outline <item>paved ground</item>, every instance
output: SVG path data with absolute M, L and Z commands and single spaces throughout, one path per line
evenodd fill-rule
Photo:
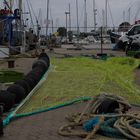
M 82 138 L 78 137 L 64 137 L 59 135 L 58 133 L 58 129 L 62 126 L 66 124 L 68 124 L 68 122 L 65 118 L 66 115 L 73 113 L 81 112 L 85 106 L 87 102 L 80 103 L 66 107 L 52 111 L 50 111 L 46 113 L 42 113 L 34 116 L 21 119 L 14 121 L 4 129 L 5 134 L 3 138 L 0 139 L 3 140 L 16 140 L 14 139 L 21 140 L 82 140 Z M 101 136 L 97 135 L 99 136 L 95 136 L 95 140 L 113 140 L 115 139 L 108 138 Z
M 35 58 L 19 58 L 15 59 L 15 67 L 13 68 L 8 68 L 8 61 L 7 63 L 8 60 L 1 64 L 0 67 L 1 70 L 12 70 L 22 72 L 25 74 L 26 74 L 31 70 L 32 66 L 32 64 L 35 60 Z
M 66 107 L 52 111 L 46 113 L 42 113 L 31 117 L 21 119 L 14 121 L 4 129 L 5 134 L 3 138 L 0 139 L 3 140 L 16 140 L 14 139 L 21 140 L 81 140 L 81 138 L 73 137 L 63 137 L 57 134 L 59 127 L 67 123 L 69 123 L 65 120 L 65 116 L 68 114 L 81 111 L 85 107 L 86 103 L 80 103 L 78 104 L 77 104 Z M 13 69 L 24 72 L 26 74 L 31 68 L 31 64 L 33 63 L 34 59 L 25 58 L 21 58 L 16 60 L 16 67 Z M 62 49 L 55 49 L 56 52 L 61 53 L 70 53 L 78 55 L 82 53 L 91 54 L 95 53 L 95 54 L 99 51 L 97 50 L 75 51 L 69 50 L 68 52 L 65 47 Z M 140 70 L 137 70 L 136 73 L 136 82 L 139 86 L 140 84 Z M 119 55 L 125 55 L 124 53 L 120 52 L 118 52 L 116 53 L 109 50 L 105 50 L 109 53 L 113 53 Z M 5 63 L 1 65 L 0 64 L 0 68 L 3 69 L 7 69 L 7 63 Z M 96 137 L 95 139 L 99 140 L 100 139 L 110 139 L 108 138 Z M 49 56 L 50 55 L 54 56 L 54 55 L 55 54 L 49 52 Z M 135 110 L 139 111 L 139 107 Z M 55 55 L 55 56 L 61 56 L 59 55 Z

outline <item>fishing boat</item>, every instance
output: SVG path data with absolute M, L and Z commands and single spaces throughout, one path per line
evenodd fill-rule
M 23 16 L 22 1 L 19 1 L 17 8 L 14 9 L 12 5 L 13 5 L 12 1 L 8 2 L 5 0 L 3 0 L 3 7 L 0 11 L 0 56 L 1 58 L 5 57 L 9 57 L 11 55 L 20 53 L 24 53 L 24 52 L 35 48 L 38 41 L 37 35 L 36 34 L 32 28 L 27 28 L 25 23 L 27 19 L 23 19 Z

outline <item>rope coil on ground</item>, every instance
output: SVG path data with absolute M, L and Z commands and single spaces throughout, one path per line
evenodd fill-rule
M 71 123 L 61 127 L 58 132 L 60 135 L 65 136 L 76 136 L 83 137 L 86 139 L 84 140 L 88 140 L 91 138 L 98 132 L 103 135 L 114 138 L 125 138 L 135 140 L 139 140 L 140 138 L 140 114 L 136 113 L 137 114 L 131 113 L 126 113 L 131 106 L 128 102 L 121 97 L 112 95 L 104 94 L 97 96 L 89 102 L 85 109 L 84 109 L 82 113 L 73 114 L 66 117 L 66 118 Z M 98 113 L 99 110 L 101 105 L 106 99 L 109 99 L 117 101 L 119 104 L 119 110 L 117 107 L 114 111 L 114 113 L 112 112 L 105 113 L 99 114 Z M 87 124 L 92 124 L 92 131 L 91 129 L 88 133 L 87 131 L 84 126 L 85 126 L 85 124 L 89 127 Z M 91 122 L 91 121 L 95 123 L 94 126 Z M 98 122 L 97 120 L 98 117 Z

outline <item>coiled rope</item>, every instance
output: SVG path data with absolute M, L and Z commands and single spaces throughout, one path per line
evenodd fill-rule
M 136 113 L 126 113 L 127 110 L 131 108 L 131 106 L 126 100 L 119 96 L 104 94 L 93 97 L 95 98 L 90 101 L 89 102 L 83 111 L 83 112 L 75 114 L 68 115 L 66 118 L 70 123 L 61 127 L 58 132 L 60 135 L 65 136 L 75 136 L 84 137 L 84 140 L 89 140 L 89 139 L 94 137 L 94 135 L 98 132 L 103 135 L 106 136 L 119 139 L 120 138 L 125 138 L 133 140 L 139 140 L 140 138 L 140 114 Z M 104 100 L 106 100 L 107 99 L 111 99 L 117 101 L 119 104 L 119 109 L 116 109 L 113 114 L 97 114 L 98 112 L 99 107 Z M 86 123 L 90 124 L 91 121 L 93 121 L 97 123 L 91 128 L 93 129 L 89 132 L 84 129 L 83 129 Z

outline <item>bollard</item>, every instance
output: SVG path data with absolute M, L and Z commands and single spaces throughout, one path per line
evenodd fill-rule
M 15 60 L 8 60 L 8 68 L 14 68 L 15 66 Z

